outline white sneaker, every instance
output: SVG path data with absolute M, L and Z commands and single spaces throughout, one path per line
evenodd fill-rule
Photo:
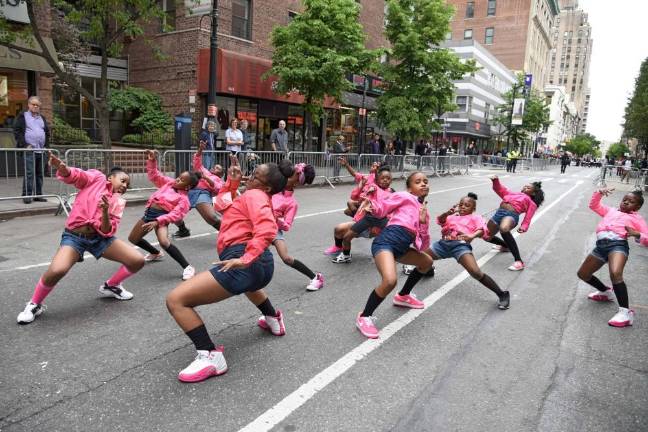
M 316 291 L 324 287 L 324 278 L 322 274 L 321 273 L 317 273 L 315 278 L 311 280 L 309 284 L 306 288 L 306 290 L 311 291 Z
M 34 321 L 36 317 L 43 313 L 46 309 L 45 305 L 36 304 L 30 301 L 26 305 L 24 310 L 17 317 L 17 324 L 26 324 L 30 323 Z
M 602 302 L 613 301 L 615 300 L 614 290 L 610 288 L 605 291 L 601 291 L 597 290 L 587 295 L 590 300 Z
M 627 308 L 619 307 L 618 311 L 608 322 L 609 326 L 620 327 L 633 326 L 635 311 Z
M 411 274 L 416 267 L 417 266 L 411 265 L 403 265 L 402 268 L 402 272 L 406 275 L 407 275 Z
M 192 278 L 195 274 L 195 268 L 190 265 L 183 270 L 182 280 L 188 280 Z
M 211 377 L 224 374 L 228 369 L 223 353 L 223 346 L 219 346 L 214 350 L 210 351 L 202 350 L 197 351 L 197 356 L 193 362 L 179 373 L 178 379 L 183 382 L 199 382 Z
M 261 328 L 272 333 L 273 335 L 277 336 L 281 336 L 285 335 L 285 327 L 283 319 L 283 315 L 281 311 L 277 310 L 277 317 L 265 316 L 261 316 L 258 320 L 257 324 Z
M 130 292 L 124 289 L 122 284 L 115 286 L 111 286 L 105 283 L 99 287 L 100 294 L 104 297 L 113 297 L 119 300 L 129 300 L 133 298 L 133 294 Z
M 332 262 L 335 263 L 350 263 L 351 261 L 351 255 L 346 255 L 342 252 L 340 252 L 336 257 L 332 259 Z
M 165 254 L 161 251 L 157 254 L 150 254 L 152 253 L 147 254 L 144 258 L 144 261 L 147 262 L 160 261 L 164 255 Z

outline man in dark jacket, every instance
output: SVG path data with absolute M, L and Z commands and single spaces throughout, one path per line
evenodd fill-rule
M 16 118 L 13 127 L 14 135 L 18 148 L 23 148 L 27 150 L 24 153 L 24 168 L 25 174 L 23 183 L 22 194 L 24 203 L 28 204 L 32 202 L 31 196 L 37 195 L 42 195 L 43 174 L 45 169 L 44 150 L 48 145 L 49 128 L 46 119 L 40 114 L 41 100 L 36 96 L 31 96 L 28 100 L 28 110 L 19 114 Z M 44 202 L 47 201 L 45 198 L 37 197 L 32 200 Z

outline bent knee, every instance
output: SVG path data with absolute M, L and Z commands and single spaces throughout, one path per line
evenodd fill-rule
M 477 270 L 479 271 L 469 271 L 470 276 L 475 279 L 479 281 L 480 280 L 483 278 L 484 274 L 481 270 Z
M 136 273 L 137 272 L 143 268 L 145 264 L 144 257 L 138 253 L 138 257 L 131 260 L 126 264 L 125 265 L 128 270 L 132 273 Z

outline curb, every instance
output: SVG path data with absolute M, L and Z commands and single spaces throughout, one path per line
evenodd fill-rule
M 50 214 L 53 215 L 56 213 L 60 206 L 60 204 L 56 204 L 56 205 L 44 207 L 35 208 L 19 209 L 4 211 L 0 211 L 0 222 L 8 220 L 19 217 L 33 216 Z M 147 202 L 148 198 L 136 198 L 132 200 L 127 200 L 127 205 L 142 205 Z

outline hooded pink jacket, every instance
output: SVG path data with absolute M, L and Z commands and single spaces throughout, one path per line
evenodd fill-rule
M 636 212 L 625 213 L 616 208 L 609 207 L 601 203 L 603 195 L 599 192 L 595 191 L 592 196 L 588 207 L 603 218 L 596 227 L 596 233 L 607 231 L 613 232 L 623 239 L 627 239 L 627 235 L 626 226 L 630 226 L 641 233 L 639 241 L 642 245 L 648 247 L 648 225 L 641 215 Z
M 502 198 L 502 202 L 510 204 L 518 214 L 525 213 L 525 216 L 520 226 L 524 231 L 528 230 L 530 224 L 534 214 L 537 210 L 537 206 L 530 196 L 521 192 L 512 192 L 502 185 L 501 185 L 498 179 L 493 180 L 493 190 Z
M 190 210 L 190 203 L 187 195 L 187 191 L 181 190 L 177 190 L 172 187 L 176 180 L 170 177 L 165 176 L 157 169 L 157 160 L 147 160 L 146 164 L 147 174 L 150 181 L 159 189 L 151 195 L 146 204 L 147 209 L 153 205 L 159 206 L 168 212 L 168 213 L 157 218 L 158 224 L 165 225 L 181 221 Z
M 294 191 L 285 190 L 285 191 L 272 195 L 272 206 L 275 219 L 279 230 L 285 231 L 289 231 L 292 225 L 298 209 L 298 204 L 294 197 Z

